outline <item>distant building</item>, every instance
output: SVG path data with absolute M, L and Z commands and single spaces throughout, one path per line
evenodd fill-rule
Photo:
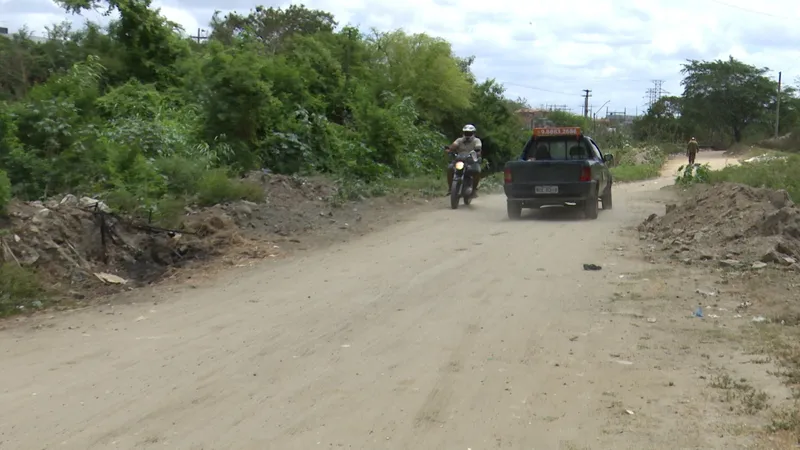
M 28 38 L 29 39 L 34 42 L 38 43 L 42 43 L 47 41 L 48 39 L 45 37 L 37 36 L 33 35 L 29 35 Z M 0 36 L 5 37 L 10 37 L 11 35 L 8 28 L 6 27 L 0 27 Z
M 547 119 L 547 114 L 553 111 L 552 109 L 532 108 L 523 108 L 516 111 L 515 112 L 525 126 L 530 128 L 546 126 L 550 126 L 554 124 Z
M 633 115 L 629 115 L 625 113 L 612 112 L 607 115 L 606 120 L 608 120 L 611 125 L 616 126 L 623 126 L 630 125 L 633 123 L 637 116 Z

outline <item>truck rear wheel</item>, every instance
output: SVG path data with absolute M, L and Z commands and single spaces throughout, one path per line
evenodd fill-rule
M 507 204 L 507 208 L 508 218 L 512 220 L 516 220 L 521 218 L 522 206 L 520 203 L 508 201 Z
M 611 210 L 613 206 L 612 195 L 612 186 L 610 182 L 603 196 L 601 196 L 602 210 Z
M 584 203 L 584 213 L 586 218 L 592 220 L 597 219 L 599 214 L 598 209 L 599 211 L 598 204 L 598 200 L 595 196 L 590 196 L 590 199 Z

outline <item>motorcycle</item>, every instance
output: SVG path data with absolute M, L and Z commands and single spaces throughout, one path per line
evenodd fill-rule
M 471 204 L 473 189 L 472 176 L 472 172 L 467 169 L 472 165 L 476 163 L 480 164 L 481 160 L 474 150 L 467 155 L 462 155 L 450 154 L 453 161 L 454 174 L 450 194 L 450 203 L 452 209 L 458 209 L 459 201 L 463 198 L 464 204 L 467 205 Z

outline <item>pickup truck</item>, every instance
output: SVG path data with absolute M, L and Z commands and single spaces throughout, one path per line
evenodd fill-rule
M 553 128 L 534 128 L 532 136 L 527 143 L 519 160 L 506 162 L 504 173 L 504 189 L 507 199 L 507 210 L 509 219 L 519 219 L 523 208 L 539 208 L 544 206 L 573 205 L 582 208 L 587 219 L 596 219 L 598 215 L 598 198 L 602 204 L 602 209 L 607 210 L 612 209 L 612 177 L 607 164 L 614 160 L 611 154 L 603 154 L 595 141 L 590 137 L 584 136 L 579 127 L 557 127 Z

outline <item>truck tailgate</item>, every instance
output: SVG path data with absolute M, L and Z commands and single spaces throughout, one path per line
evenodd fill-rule
M 578 182 L 583 168 L 589 165 L 584 160 L 568 161 L 559 160 L 557 161 L 521 161 L 509 163 L 512 179 L 514 184 L 534 184 L 553 183 L 551 184 Z
M 515 161 L 507 163 L 507 168 L 510 172 L 511 181 L 503 186 L 508 198 L 525 199 L 543 199 L 550 198 L 568 201 L 578 201 L 586 197 L 595 181 L 581 181 L 581 174 L 584 169 L 591 166 L 588 161 L 582 160 L 571 161 L 558 160 L 554 161 Z

